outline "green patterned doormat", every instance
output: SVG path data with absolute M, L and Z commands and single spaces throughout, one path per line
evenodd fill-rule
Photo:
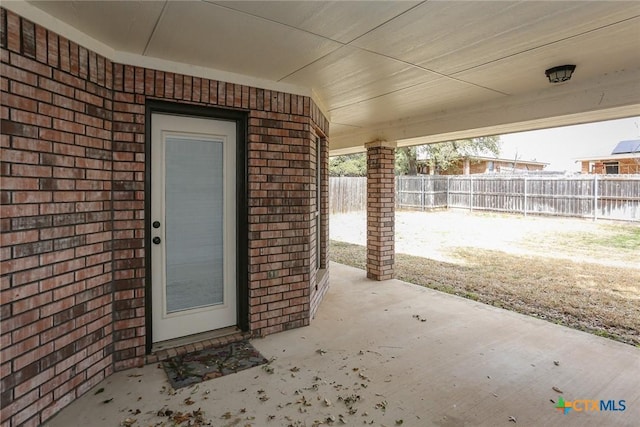
M 264 364 L 269 362 L 247 341 L 240 341 L 225 346 L 198 351 L 174 357 L 163 362 L 165 371 L 173 388 L 177 389 L 207 380 L 216 378 L 256 366 Z

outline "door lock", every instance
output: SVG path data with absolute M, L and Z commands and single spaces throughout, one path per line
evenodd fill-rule
M 153 243 L 156 244 L 156 245 L 161 243 L 161 238 L 159 237 L 154 237 L 152 240 Z
M 159 221 L 154 221 L 152 224 L 153 228 L 157 228 L 156 229 L 160 227 L 160 225 L 161 225 Z

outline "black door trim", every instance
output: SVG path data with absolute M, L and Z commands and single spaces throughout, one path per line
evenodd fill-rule
M 248 228 L 247 151 L 248 113 L 244 111 L 230 110 L 214 107 L 208 107 L 155 100 L 147 100 L 145 115 L 145 314 L 146 336 L 146 353 L 150 355 L 152 347 L 151 262 L 151 200 L 151 121 L 153 113 L 161 113 L 182 116 L 234 121 L 236 125 L 236 177 L 237 199 L 237 252 L 236 256 L 237 264 L 237 326 L 243 331 L 248 331 L 249 325 L 248 308 L 249 304 L 248 293 Z

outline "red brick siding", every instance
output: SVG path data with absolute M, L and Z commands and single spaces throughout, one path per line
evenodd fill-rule
M 313 128 L 327 135 L 329 123 L 310 98 L 251 87 L 114 63 L 2 8 L 2 25 L 2 111 L 2 277 L 2 372 L 0 396 L 3 409 L 2 425 L 40 424 L 113 371 L 143 364 L 145 349 L 145 275 L 144 254 L 145 104 L 147 98 L 244 110 L 249 114 L 248 150 L 249 234 L 249 322 L 251 334 L 262 335 L 309 324 L 312 250 L 315 233 L 310 226 L 315 199 L 312 165 Z M 326 226 L 322 258 L 326 261 Z
M 368 144 L 367 151 L 367 277 L 376 280 L 385 280 L 393 278 L 394 272 L 394 251 L 395 205 L 394 149 L 382 143 L 376 142 Z
M 606 174 L 605 164 L 612 163 L 618 163 L 618 170 L 619 174 L 640 174 L 640 159 L 636 158 L 628 158 L 626 159 L 613 160 L 585 161 L 581 161 L 582 167 L 581 169 L 582 173 L 601 174 Z M 594 165 L 592 170 L 589 165 Z
M 37 425 L 112 372 L 112 255 L 110 244 L 112 237 L 111 194 L 112 172 L 111 129 L 111 80 L 104 70 L 112 68 L 109 61 L 12 13 L 1 10 L 2 29 L 2 124 L 2 237 L 1 324 L 2 360 L 1 399 L 3 425 Z
M 320 215 L 320 230 L 316 229 L 317 220 L 313 217 L 310 226 L 312 229 L 312 239 L 311 246 L 312 252 L 311 267 L 312 277 L 310 283 L 310 317 L 313 318 L 325 293 L 328 289 L 329 280 L 329 274 L 326 270 L 328 262 L 327 242 L 328 238 L 328 181 L 326 178 L 328 175 L 328 157 L 329 149 L 327 139 L 318 135 L 324 133 L 319 130 L 312 128 L 311 138 L 315 143 L 312 159 L 314 200 L 313 201 L 313 211 L 318 211 Z M 316 206 L 318 190 L 320 193 L 320 206 Z M 320 182 L 317 181 L 317 168 L 320 168 Z M 319 252 L 317 254 L 317 242 L 319 238 Z M 325 271 L 317 271 L 318 267 Z M 316 152 L 316 145 L 320 148 Z M 320 153 L 318 159 L 316 153 Z

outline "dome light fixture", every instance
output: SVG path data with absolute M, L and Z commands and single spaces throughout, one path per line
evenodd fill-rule
M 559 83 L 564 82 L 570 80 L 575 69 L 577 65 L 563 65 L 561 66 L 554 67 L 546 70 L 545 73 L 548 78 L 550 83 Z

